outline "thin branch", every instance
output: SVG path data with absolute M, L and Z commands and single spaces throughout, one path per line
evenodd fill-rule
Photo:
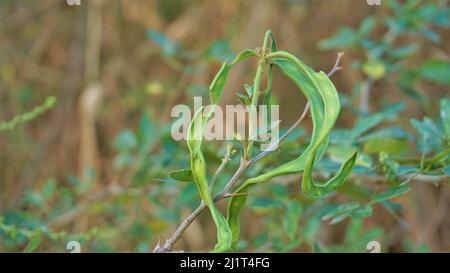
M 278 140 L 270 145 L 267 149 L 256 156 L 250 160 L 249 164 L 253 164 L 258 161 L 262 158 L 264 157 L 279 146 L 279 145 L 295 128 L 306 118 L 310 108 L 310 106 L 309 101 L 305 106 L 304 110 L 301 116 Z
M 240 196 L 244 196 L 248 194 L 245 192 L 241 192 L 243 193 L 229 193 L 224 195 L 224 199 L 225 198 Z
M 221 163 L 213 175 L 211 179 L 210 186 L 210 191 L 212 192 L 214 189 L 218 176 L 223 170 L 227 164 L 231 159 L 232 156 L 234 155 L 235 151 L 233 148 L 232 144 L 228 144 L 226 148 L 226 151 Z
M 202 201 L 195 211 L 190 214 L 181 224 L 173 234 L 170 238 L 165 241 L 164 245 L 161 245 L 159 241 L 157 245 L 156 245 L 153 251 L 154 252 L 172 252 L 171 248 L 172 248 L 173 244 L 179 239 L 184 231 L 201 213 L 206 207 L 206 204 Z
M 165 241 L 164 245 L 157 244 L 153 252 L 171 252 L 172 247 L 174 243 L 178 241 L 181 237 L 183 233 L 189 226 L 201 213 L 206 207 L 206 204 L 202 201 L 197 209 L 188 216 L 180 225 L 171 237 Z M 239 167 L 233 176 L 219 194 L 218 194 L 213 198 L 213 202 L 215 203 L 223 199 L 228 198 L 234 195 L 227 192 L 235 185 L 239 178 L 248 166 L 248 161 L 241 159 L 241 163 Z
M 177 242 L 181 237 L 183 233 L 189 226 L 201 213 L 206 207 L 206 203 L 201 202 L 199 206 L 184 220 L 170 238 L 165 241 L 162 246 L 159 241 L 152 252 L 172 252 L 173 244 Z M 267 149 L 250 160 L 246 160 L 245 158 L 241 158 L 240 165 L 232 177 L 224 187 L 220 193 L 213 198 L 214 203 L 226 198 L 231 197 L 236 195 L 229 192 L 237 183 L 241 176 L 247 168 L 268 154 L 270 149 Z M 276 147 L 283 141 L 284 141 L 289 134 L 306 118 L 310 108 L 309 101 L 305 106 L 303 113 L 300 117 L 273 145 L 278 145 Z M 329 77 L 339 70 L 343 68 L 338 65 L 344 53 L 339 51 L 337 59 L 332 69 L 327 75 Z
M 130 188 L 124 188 L 117 184 L 113 184 L 104 190 L 89 196 L 82 202 L 73 208 L 60 215 L 48 223 L 47 226 L 51 228 L 55 228 L 63 226 L 74 221 L 78 217 L 95 204 L 111 197 L 116 197 L 124 195 L 142 196 L 149 193 L 153 188 L 148 187 L 144 189 Z
M 331 76 L 336 72 L 344 68 L 340 66 L 339 65 L 344 54 L 344 52 L 338 52 L 338 55 L 335 63 L 331 70 L 327 73 L 328 78 L 329 77 Z
M 235 186 L 237 182 L 240 177 L 244 172 L 250 165 L 250 161 L 248 161 L 243 158 L 241 158 L 241 162 L 239 167 L 232 177 L 222 190 L 213 200 L 216 201 L 220 200 L 224 196 L 229 193 L 230 189 L 231 189 Z

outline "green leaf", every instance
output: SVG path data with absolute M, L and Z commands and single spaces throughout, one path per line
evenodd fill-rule
M 251 98 L 253 93 L 253 87 L 247 84 L 244 84 L 244 87 L 249 98 Z
M 421 77 L 427 80 L 443 84 L 450 84 L 450 62 L 445 60 L 435 59 L 430 59 L 425 62 L 425 63 L 421 65 L 417 71 Z
M 344 182 L 344 176 L 354 165 L 356 158 L 356 152 L 351 156 L 343 166 L 336 176 L 325 183 L 321 184 L 317 184 L 313 182 L 310 176 L 316 155 L 318 161 L 323 155 L 328 144 L 328 136 L 336 120 L 340 110 L 340 106 L 337 92 L 334 86 L 327 76 L 322 72 L 317 73 L 293 56 L 288 53 L 282 52 L 280 55 L 284 57 L 273 61 L 274 64 L 282 70 L 304 93 L 311 105 L 311 114 L 314 126 L 312 138 L 308 147 L 300 157 L 285 164 L 266 174 L 260 177 L 285 174 L 304 171 L 302 186 L 303 193 L 316 198 L 327 194 L 334 190 L 339 185 Z
M 364 218 L 372 216 L 373 212 L 372 206 L 370 205 L 365 205 L 353 211 L 352 216 L 352 217 L 359 218 Z
M 364 143 L 371 139 L 378 138 L 385 138 L 402 139 L 411 140 L 413 139 L 412 135 L 399 126 L 394 126 L 392 127 L 386 127 L 378 129 L 372 132 L 358 138 L 358 142 Z
M 188 138 L 187 142 L 190 153 L 190 161 L 191 171 L 199 193 L 201 198 L 209 208 L 212 217 L 217 229 L 217 238 L 218 242 L 212 252 L 223 252 L 228 250 L 231 245 L 231 231 L 225 218 L 215 206 L 210 193 L 209 190 L 206 174 L 206 163 L 201 148 L 204 127 L 203 112 L 204 107 L 202 107 L 195 114 L 188 129 Z
M 268 121 L 270 120 L 271 112 L 269 108 L 270 107 L 271 93 L 272 88 L 273 68 L 274 64 L 270 63 L 269 65 L 267 79 L 267 86 L 265 90 L 264 91 L 263 105 L 267 106 L 266 107 L 266 120 Z M 277 45 L 276 40 L 272 32 L 268 31 L 266 34 L 266 36 L 268 32 L 270 35 L 271 41 L 270 48 L 270 52 L 276 52 L 277 50 Z M 249 93 L 253 93 L 253 89 L 252 91 Z
M 237 96 L 242 99 L 242 101 L 245 105 L 249 105 L 251 102 L 251 98 L 246 95 L 245 95 L 241 93 L 236 93 Z
M 328 144 L 328 136 L 338 116 L 340 109 L 338 94 L 334 86 L 327 76 L 322 72 L 317 73 L 303 63 L 294 56 L 284 51 L 279 51 L 269 54 L 274 65 L 282 70 L 283 73 L 294 82 L 299 89 L 303 92 L 311 106 L 311 115 L 313 122 L 313 130 L 311 141 L 306 149 L 299 157 L 268 172 L 249 179 L 242 184 L 236 191 L 238 193 L 244 193 L 252 185 L 266 181 L 274 177 L 282 175 L 304 172 L 302 184 L 302 191 L 307 195 L 314 198 L 320 198 L 332 192 L 343 183 L 349 174 L 355 162 L 357 154 L 355 153 L 345 162 L 335 177 L 324 183 L 318 183 L 312 180 L 312 172 L 313 166 L 323 155 Z M 246 201 L 246 195 L 239 195 L 231 198 L 228 209 L 228 220 L 233 236 L 232 245 L 235 246 L 238 240 L 240 229 L 239 216 Z
M 445 167 L 444 166 L 443 171 L 446 176 L 450 176 L 450 165 L 449 165 Z
M 324 220 L 328 220 L 337 216 L 338 215 L 345 213 L 351 212 L 358 208 L 359 208 L 359 204 L 355 203 L 347 203 L 336 206 L 334 206 L 327 210 L 321 219 Z
M 137 143 L 136 137 L 132 131 L 128 129 L 124 129 L 116 138 L 113 142 L 113 146 L 118 150 L 122 152 L 130 151 L 131 150 L 136 147 Z
M 268 198 L 258 197 L 260 198 L 256 198 L 250 202 L 249 207 L 256 210 L 263 211 L 275 209 L 281 209 L 283 206 L 283 204 L 279 201 L 275 199 L 266 197 Z
M 231 47 L 228 40 L 221 39 L 214 42 L 213 43 L 206 51 L 206 55 L 210 56 L 224 62 L 232 61 L 235 57 L 235 55 L 231 49 Z
M 444 27 L 450 27 L 450 8 L 443 6 L 438 6 L 432 3 L 429 4 L 424 6 L 418 11 L 419 15 L 429 22 L 436 25 Z
M 144 112 L 141 117 L 139 123 L 139 129 L 137 135 L 138 135 L 139 143 L 139 152 L 144 154 L 151 150 L 156 142 L 157 129 L 155 125 L 151 120 L 149 114 L 146 112 Z
M 118 169 L 123 168 L 127 166 L 131 165 L 134 159 L 132 155 L 128 153 L 119 153 L 114 160 L 114 164 Z
M 194 179 L 192 173 L 190 169 L 183 169 L 179 170 L 173 171 L 169 173 L 169 177 L 177 181 L 182 182 L 190 182 L 194 181 Z
M 31 253 L 35 251 L 41 243 L 42 239 L 40 234 L 36 234 L 32 236 L 32 237 L 28 243 L 24 251 L 26 253 Z
M 45 204 L 45 200 L 42 194 L 38 192 L 34 191 L 26 191 L 25 194 L 24 198 L 25 202 L 33 205 L 37 207 L 43 207 Z
M 297 200 L 291 200 L 287 205 L 287 211 L 285 215 L 284 222 L 284 226 L 286 233 L 287 233 L 290 240 L 294 239 L 299 225 L 299 220 L 303 210 L 302 209 L 301 203 Z
M 440 104 L 440 115 L 443 125 L 444 128 L 447 135 L 447 138 L 450 138 L 450 99 L 441 99 Z
M 335 217 L 330 221 L 330 225 L 335 225 L 343 221 L 352 215 L 351 212 L 346 212 L 341 214 L 340 214 Z
M 357 149 L 353 147 L 345 146 L 330 146 L 328 150 L 327 149 L 327 153 L 332 160 L 338 162 L 343 162 L 348 158 L 355 152 L 357 151 Z M 359 152 L 358 155 L 355 165 L 369 167 L 373 166 L 372 165 L 372 161 L 369 155 Z
M 152 30 L 148 30 L 146 35 L 163 49 L 163 54 L 167 56 L 172 56 L 176 54 L 179 50 L 179 45 L 175 43 L 167 37 L 164 33 Z
M 333 130 L 330 135 L 330 143 L 332 144 L 336 144 L 350 146 L 354 144 L 355 139 L 351 131 L 346 129 L 336 128 L 338 129 Z
M 399 84 L 399 87 L 402 92 L 406 95 L 424 104 L 428 103 L 428 98 L 421 93 L 412 86 L 411 85 L 407 85 Z
M 437 44 L 441 42 L 441 38 L 438 33 L 437 33 L 430 28 L 429 27 L 421 26 L 423 27 L 419 28 L 418 32 L 431 41 Z
M 420 121 L 413 119 L 411 121 L 412 126 L 418 131 L 419 135 L 418 147 L 420 151 L 426 154 L 431 152 L 435 149 L 442 145 L 445 138 L 443 134 L 432 120 L 426 117 L 425 117 L 423 121 Z
M 247 49 L 239 53 L 236 57 L 232 62 L 224 62 L 221 68 L 213 80 L 210 86 L 210 99 L 212 105 L 216 105 L 219 101 L 221 97 L 228 75 L 233 66 L 241 61 L 246 59 L 252 56 L 256 56 L 256 52 L 252 50 Z
M 409 55 L 415 52 L 420 47 L 416 44 L 410 44 L 412 45 L 407 45 L 396 49 L 389 52 L 389 57 L 391 58 L 395 58 L 395 59 L 407 57 Z
M 393 155 L 398 154 L 407 150 L 408 149 L 408 145 L 407 141 L 391 138 L 385 137 L 387 138 L 383 138 L 379 137 L 381 138 L 375 138 L 369 139 L 364 145 L 364 149 L 363 147 L 364 152 L 371 154 L 378 154 L 378 153 L 383 151 Z
M 341 27 L 335 35 L 329 39 L 323 40 L 319 43 L 319 47 L 322 49 L 326 50 L 336 48 L 344 48 L 354 46 L 357 42 L 359 38 L 357 33 L 352 29 L 348 27 Z
M 393 202 L 389 200 L 387 200 L 380 203 L 389 211 L 392 212 L 397 212 L 403 209 L 403 205 L 399 203 Z
M 364 37 L 368 35 L 374 29 L 376 22 L 375 18 L 372 16 L 367 16 L 362 22 L 358 30 L 359 35 L 363 36 Z
M 47 200 L 51 198 L 55 192 L 56 186 L 56 180 L 54 179 L 49 179 L 44 185 L 42 191 L 42 196 Z
M 380 112 L 363 117 L 358 119 L 353 129 L 352 130 L 352 134 L 353 138 L 359 137 L 359 136 L 385 121 L 391 120 L 398 116 L 398 112 L 404 109 L 405 105 L 406 104 L 401 103 L 395 104 L 390 105 L 384 109 Z
M 322 223 L 320 219 L 317 217 L 309 217 L 309 220 L 308 218 L 300 231 L 304 239 L 310 242 L 312 242 L 316 241 L 317 235 L 319 232 L 321 228 Z
M 407 185 L 402 185 L 404 186 L 399 186 L 391 189 L 387 191 L 377 195 L 373 196 L 372 201 L 376 203 L 378 203 L 397 197 L 402 195 L 410 191 L 411 189 L 411 187 Z
M 281 248 L 280 252 L 285 253 L 289 252 L 293 250 L 299 246 L 302 242 L 302 239 L 300 238 L 294 238 L 290 240 L 289 240 L 287 244 L 282 248 Z

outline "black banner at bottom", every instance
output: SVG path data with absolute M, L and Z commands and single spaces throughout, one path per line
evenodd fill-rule
M 117 253 L 103 254 L 85 253 L 75 254 L 63 253 L 59 254 L 43 253 L 35 254 L 0 254 L 0 262 L 4 268 L 21 269 L 28 269 L 47 272 L 53 269 L 58 272 L 68 269 L 80 272 L 86 270 L 90 271 L 98 269 L 100 273 L 109 270 L 125 270 L 125 272 L 141 271 L 154 272 L 163 270 L 165 272 L 293 272 L 316 269 L 325 270 L 345 270 L 366 271 L 367 269 L 384 271 L 388 266 L 391 270 L 396 264 L 404 270 L 409 267 L 423 266 L 425 259 L 427 264 L 438 266 L 445 263 L 450 256 L 449 254 L 335 254 L 271 253 L 224 253 L 220 254 L 200 253 L 165 253 L 151 254 Z

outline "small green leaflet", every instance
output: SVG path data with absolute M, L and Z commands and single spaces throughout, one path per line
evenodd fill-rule
M 298 229 L 300 217 L 303 211 L 301 204 L 298 200 L 290 200 L 287 205 L 286 208 L 287 210 L 285 214 L 284 221 L 284 227 L 286 232 L 291 240 L 295 238 L 296 233 Z
M 450 84 L 450 62 L 445 60 L 435 59 L 430 59 L 420 66 L 418 70 L 419 75 L 423 78 L 430 81 L 442 84 Z
M 442 99 L 440 102 L 440 114 L 443 125 L 444 128 L 447 136 L 447 139 L 450 139 L 450 99 Z
M 174 180 L 181 182 L 190 182 L 194 181 L 194 179 L 192 173 L 190 169 L 183 169 L 179 170 L 173 171 L 169 173 L 169 177 Z
M 32 236 L 26 247 L 24 251 L 26 253 L 30 253 L 35 251 L 38 247 L 42 241 L 40 234 L 36 234 Z
M 372 197 L 373 202 L 378 203 L 397 197 L 402 195 L 406 193 L 411 190 L 411 187 L 407 185 L 402 185 L 404 186 L 399 186 L 391 189 L 385 192 L 376 195 Z

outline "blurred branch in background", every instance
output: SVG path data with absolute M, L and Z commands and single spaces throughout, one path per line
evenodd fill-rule
M 91 171 L 95 173 L 95 178 L 90 182 L 94 183 L 90 187 L 90 192 L 97 192 L 102 190 L 101 180 L 99 181 L 102 176 L 101 161 L 98 142 L 97 125 L 97 113 L 101 106 L 103 95 L 103 85 L 100 78 L 100 65 L 102 32 L 102 0 L 88 1 L 87 14 L 85 55 L 84 64 L 84 86 L 79 99 L 78 106 L 80 119 L 80 124 L 79 128 L 80 132 L 80 138 L 78 161 L 79 167 L 78 174 L 81 178 L 86 171 Z M 82 218 L 81 217 L 77 220 L 78 225 L 77 230 L 86 230 L 89 221 L 87 217 Z

